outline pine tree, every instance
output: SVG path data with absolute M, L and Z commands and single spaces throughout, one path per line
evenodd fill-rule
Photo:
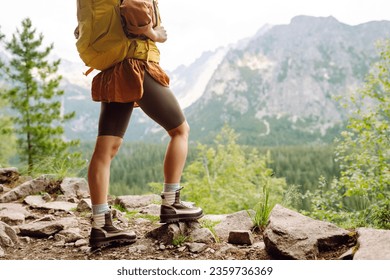
M 4 66 L 6 75 L 11 85 L 5 92 L 5 96 L 17 116 L 13 118 L 15 133 L 18 138 L 18 146 L 20 159 L 27 164 L 28 173 L 31 173 L 37 163 L 46 157 L 56 158 L 60 158 L 68 155 L 68 148 L 77 144 L 77 141 L 65 141 L 63 123 L 68 120 L 74 117 L 74 112 L 67 114 L 63 114 L 61 106 L 61 102 L 60 97 L 65 93 L 58 88 L 62 77 L 56 73 L 61 60 L 50 62 L 48 57 L 53 48 L 53 44 L 47 47 L 42 47 L 43 40 L 44 38 L 42 34 L 36 35 L 36 30 L 33 28 L 31 20 L 27 18 L 22 21 L 22 30 L 17 29 L 10 42 L 6 42 L 6 49 L 11 52 L 12 57 L 11 61 Z

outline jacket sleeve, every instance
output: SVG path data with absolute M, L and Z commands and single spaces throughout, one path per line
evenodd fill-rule
M 135 0 L 124 0 L 120 7 L 120 11 L 123 22 L 124 28 L 127 33 L 138 35 L 145 33 L 153 24 L 153 5 L 149 1 Z

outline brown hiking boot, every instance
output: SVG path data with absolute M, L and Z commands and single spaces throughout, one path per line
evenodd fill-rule
M 106 212 L 106 213 L 98 215 L 94 215 L 92 225 L 92 229 L 90 235 L 89 243 L 93 250 L 106 247 L 115 245 L 130 244 L 136 242 L 136 234 L 132 231 L 126 231 L 118 228 L 113 225 L 112 220 L 112 215 L 111 211 Z
M 180 200 L 180 191 L 182 188 L 174 192 L 163 192 L 161 195 L 162 199 L 162 203 L 160 211 L 160 223 L 171 223 L 183 221 L 190 221 L 200 219 L 203 215 L 203 211 L 200 207 L 195 207 L 186 204 Z

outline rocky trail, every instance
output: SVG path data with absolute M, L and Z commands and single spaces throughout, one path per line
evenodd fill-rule
M 0 259 L 11 260 L 171 260 L 227 260 L 322 259 L 390 259 L 390 231 L 361 228 L 354 230 L 344 230 L 330 223 L 314 220 L 277 204 L 272 211 L 268 225 L 263 231 L 255 230 L 249 211 L 244 210 L 236 213 L 221 215 L 206 215 L 197 222 L 166 224 L 159 224 L 159 207 L 160 197 L 156 195 L 126 196 L 111 198 L 109 202 L 112 207 L 116 226 L 133 230 L 137 235 L 137 240 L 134 244 L 102 249 L 92 252 L 88 244 L 88 238 L 91 225 L 91 207 L 87 182 L 82 178 L 66 178 L 60 181 L 55 181 L 49 176 L 43 176 L 34 179 L 21 177 L 15 168 L 0 169 Z

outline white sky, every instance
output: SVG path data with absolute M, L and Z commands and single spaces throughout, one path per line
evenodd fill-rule
M 384 0 L 280 0 L 159 0 L 163 23 L 168 33 L 168 42 L 159 45 L 162 53 L 161 65 L 167 69 L 172 70 L 181 64 L 189 64 L 201 55 L 202 51 L 211 50 L 253 35 L 265 24 L 288 24 L 293 17 L 298 15 L 321 16 L 333 16 L 340 21 L 347 24 L 354 25 L 375 20 L 390 20 L 390 0 Z M 45 40 L 45 44 L 54 43 L 54 52 L 62 58 L 77 61 L 78 57 L 74 44 L 73 30 L 76 25 L 76 0 L 0 0 L 0 31 L 7 35 L 7 40 L 13 34 L 23 18 L 29 17 L 39 33 L 43 33 Z

